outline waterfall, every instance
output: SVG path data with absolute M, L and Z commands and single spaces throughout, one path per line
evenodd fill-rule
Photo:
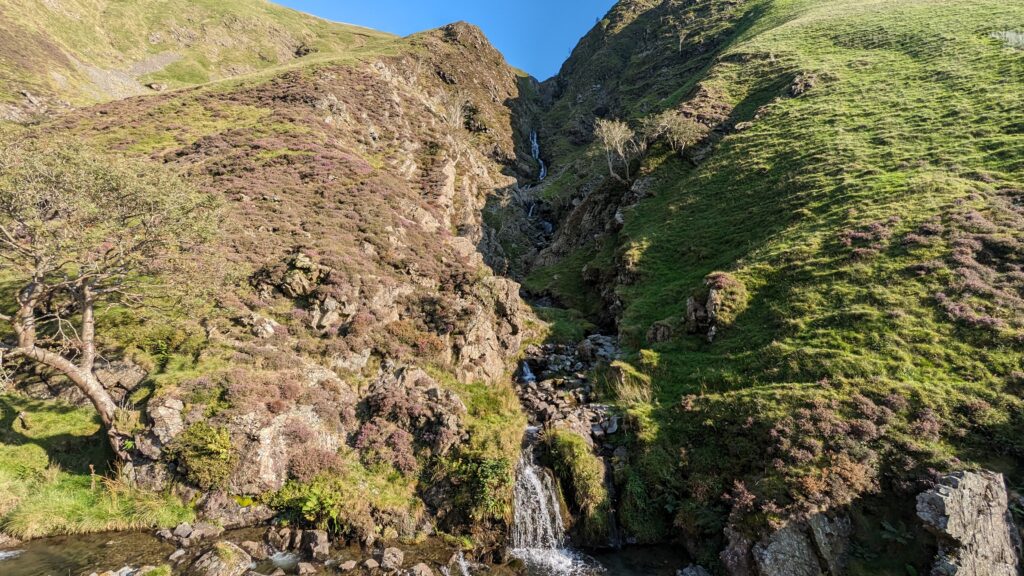
M 529 365 L 525 360 L 521 364 L 519 378 L 519 382 L 525 384 L 536 382 L 536 377 L 533 373 Z
M 512 542 L 514 549 L 556 549 L 561 547 L 565 537 L 565 533 L 553 480 L 545 471 L 533 462 L 533 447 L 528 445 L 524 450 L 519 463 L 518 475 L 514 492 L 514 523 L 512 533 Z
M 565 547 L 565 530 L 554 480 L 534 459 L 533 448 L 538 432 L 537 428 L 531 427 L 526 430 L 526 440 L 517 469 L 516 483 L 514 489 L 514 518 L 511 535 L 512 555 L 523 561 L 527 568 L 527 574 L 534 576 L 584 576 L 600 572 L 588 558 Z
M 541 157 L 541 151 L 537 133 L 535 129 L 530 135 L 531 153 L 532 158 L 539 163 L 539 171 L 538 180 L 543 181 L 547 175 L 547 168 L 545 163 Z

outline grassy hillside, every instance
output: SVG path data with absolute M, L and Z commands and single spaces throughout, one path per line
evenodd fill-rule
M 24 90 L 38 99 L 62 99 L 78 104 L 107 100 L 147 92 L 146 84 L 155 83 L 170 88 L 194 85 L 286 64 L 297 59 L 307 60 L 366 50 L 391 40 L 390 35 L 354 26 L 332 23 L 260 0 L 160 0 L 141 2 L 126 0 L 0 0 L 0 102 L 22 103 Z
M 621 370 L 629 382 L 649 388 L 651 400 L 625 403 L 631 417 L 632 461 L 622 511 L 628 529 L 642 538 L 659 538 L 673 526 L 693 541 L 713 540 L 727 522 L 752 533 L 789 518 L 840 507 L 881 490 L 911 503 L 916 481 L 944 468 L 984 465 L 1021 477 L 1014 461 L 1024 455 L 1022 402 L 1024 335 L 1024 53 L 1007 32 L 1024 30 L 1024 6 L 994 1 L 754 1 L 743 2 L 666 2 L 630 15 L 630 22 L 609 26 L 600 43 L 563 72 L 548 125 L 585 127 L 595 113 L 633 120 L 673 107 L 707 126 L 706 139 L 681 158 L 657 144 L 643 157 L 638 195 L 621 191 L 625 226 L 535 272 L 527 284 L 571 302 L 582 286 L 621 305 L 617 329 L 634 355 Z M 724 271 L 744 286 L 713 342 L 684 328 L 688 297 L 707 297 L 706 277 Z M 595 145 L 554 139 L 563 169 L 589 176 L 607 172 Z M 857 571 L 903 573 L 884 552 L 858 559 Z M 659 321 L 671 328 L 670 339 L 651 342 L 649 328 Z M 898 544 L 854 540 L 867 549 L 898 551 Z M 608 69 L 624 72 L 587 93 Z M 569 191 L 587 189 L 586 180 L 576 179 Z M 705 546 L 708 555 L 722 547 L 718 541 Z

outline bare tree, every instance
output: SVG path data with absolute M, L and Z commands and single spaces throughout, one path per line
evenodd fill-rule
M 629 163 L 632 152 L 636 145 L 634 141 L 635 133 L 626 122 L 619 120 L 609 120 L 598 118 L 595 124 L 595 134 L 604 147 L 610 173 L 613 177 L 621 181 L 623 180 L 614 170 L 614 160 L 617 156 L 625 165 L 625 179 L 629 180 L 630 174 Z
M 679 110 L 669 109 L 656 116 L 656 122 L 661 136 L 664 136 L 670 147 L 681 154 L 686 148 L 700 140 L 704 132 L 702 124 L 684 115 Z
M 117 457 L 123 461 L 131 460 L 124 443 L 130 430 L 119 430 L 119 408 L 95 374 L 98 353 L 97 310 L 106 305 L 142 306 L 161 286 L 161 280 L 187 257 L 186 248 L 204 238 L 214 205 L 209 198 L 196 192 L 159 165 L 111 160 L 72 145 L 19 141 L 0 147 L 0 260 L 4 286 L 12 287 L 10 314 L 0 314 L 0 319 L 12 332 L 0 340 L 0 356 L 33 360 L 65 376 L 79 388 L 95 406 Z

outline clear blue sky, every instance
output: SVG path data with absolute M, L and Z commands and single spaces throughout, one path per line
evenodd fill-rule
M 504 54 L 509 63 L 543 80 L 555 74 L 580 39 L 614 4 L 616 0 L 520 0 L 512 1 L 490 0 L 274 0 L 279 3 L 326 19 L 360 25 L 404 36 L 416 32 L 438 27 L 451 22 L 463 20 L 480 26 L 494 45 Z

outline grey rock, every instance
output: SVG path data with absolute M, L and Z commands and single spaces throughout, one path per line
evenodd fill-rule
M 185 522 L 180 524 L 174 529 L 172 534 L 176 538 L 189 538 L 193 531 L 193 527 L 189 523 Z
M 368 570 L 375 570 L 380 567 L 380 563 L 375 560 L 371 558 L 363 562 L 363 566 Z
M 243 550 L 234 544 L 221 540 L 209 548 L 187 571 L 188 576 L 244 576 L 252 562 L 251 557 Z
M 711 574 L 704 568 L 698 565 L 691 565 L 687 567 L 678 571 L 676 576 L 711 576 Z
M 181 561 L 187 553 L 185 549 L 177 549 L 168 557 L 168 561 L 173 563 L 177 563 Z
M 351 572 L 357 568 L 358 564 L 355 560 L 349 560 L 339 565 L 339 569 L 343 572 Z
M 819 555 L 825 562 L 830 574 L 836 575 L 845 573 L 845 567 L 848 556 L 849 539 L 852 531 L 852 527 L 849 517 L 840 515 L 833 517 L 823 514 L 818 514 L 810 518 L 808 524 Z
M 210 539 L 218 537 L 224 532 L 224 528 L 218 525 L 206 522 L 201 522 L 192 527 L 191 534 L 187 537 L 194 542 L 196 541 Z
M 280 325 L 272 319 L 267 318 L 254 313 L 250 317 L 248 322 L 250 326 L 250 330 L 253 335 L 262 339 L 267 339 L 273 337 Z
M 266 545 L 253 541 L 243 541 L 238 545 L 244 550 L 254 559 L 258 561 L 267 559 L 269 556 L 266 549 Z
M 389 547 L 384 550 L 380 564 L 383 569 L 389 571 L 396 571 L 400 569 L 404 561 L 404 554 L 399 548 Z
M 432 569 L 424 563 L 419 563 L 411 568 L 408 572 L 409 576 L 434 576 Z
M 156 399 L 149 404 L 147 410 L 148 415 L 153 424 L 150 429 L 162 445 L 169 442 L 184 430 L 184 422 L 182 416 L 184 405 L 182 401 L 175 398 L 166 397 Z
M 278 529 L 270 526 L 264 534 L 264 542 L 276 551 L 284 550 L 290 540 L 290 531 L 288 528 Z
M 303 553 L 307 554 L 315 560 L 320 561 L 327 561 L 330 557 L 330 540 L 326 531 L 322 530 L 308 530 L 303 532 L 301 549 Z
M 797 526 L 792 524 L 776 532 L 763 541 L 754 546 L 752 554 L 760 576 L 822 576 L 821 568 L 810 538 Z
M 935 534 L 941 546 L 932 573 L 953 576 L 1018 576 L 1020 563 L 1020 538 L 1008 507 L 1008 498 L 1003 475 L 988 471 L 975 472 L 958 472 L 943 478 L 935 488 L 919 495 L 917 499 L 917 515 L 924 523 L 926 528 Z
M 310 563 L 302 562 L 298 564 L 298 572 L 299 576 L 307 576 L 317 574 L 319 571 L 317 567 Z

